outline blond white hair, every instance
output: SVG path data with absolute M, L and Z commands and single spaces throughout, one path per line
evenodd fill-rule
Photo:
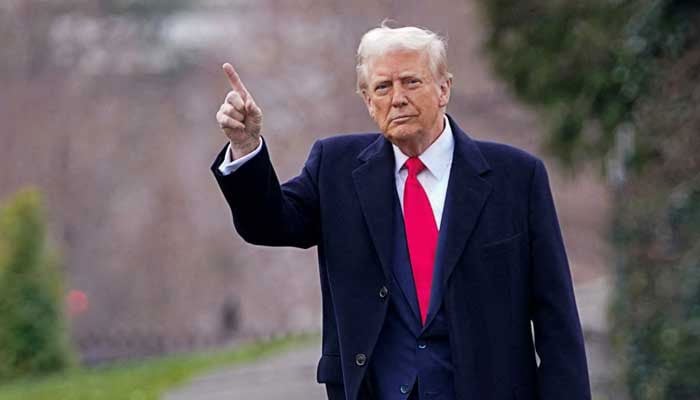
M 428 55 L 430 68 L 434 78 L 439 80 L 452 78 L 452 74 L 448 72 L 447 59 L 447 40 L 430 30 L 411 26 L 396 28 L 388 27 L 388 21 L 384 20 L 379 27 L 372 29 L 364 34 L 358 47 L 356 68 L 357 76 L 357 90 L 359 94 L 367 87 L 368 69 L 369 61 L 373 58 L 397 50 L 423 51 Z

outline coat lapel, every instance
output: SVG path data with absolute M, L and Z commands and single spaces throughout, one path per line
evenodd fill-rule
M 401 313 L 402 316 L 410 317 L 406 322 L 411 329 L 417 328 L 420 332 L 421 323 L 421 319 L 414 280 L 410 262 L 410 258 L 405 237 L 405 228 L 402 211 L 398 197 L 396 196 L 394 202 L 394 226 L 393 239 L 394 243 L 393 258 L 393 269 L 394 275 L 404 295 L 405 301 L 409 308 L 407 313 Z
M 393 214 L 393 202 L 395 194 L 394 165 L 394 158 L 391 144 L 381 135 L 357 157 L 364 163 L 357 168 L 352 173 L 356 191 L 358 196 L 363 214 L 372 240 L 374 244 L 387 280 L 391 280 Z
M 448 115 L 455 141 L 454 155 L 450 173 L 435 263 L 435 271 L 429 311 L 427 317 L 425 327 L 429 325 L 439 309 L 446 285 L 477 223 L 482 210 L 492 190 L 491 185 L 481 176 L 491 169 L 477 146 Z M 363 163 L 352 172 L 356 191 L 369 232 L 380 260 L 383 271 L 387 280 L 392 280 L 394 214 L 392 210 L 395 195 L 394 158 L 392 146 L 383 136 L 379 137 L 358 156 Z
M 436 260 L 442 268 L 442 288 L 445 286 L 459 259 L 477 223 L 483 208 L 492 190 L 492 186 L 481 176 L 491 169 L 477 146 L 457 125 L 453 120 L 449 118 L 455 136 L 455 151 L 449 180 L 442 221 L 441 240 L 436 256 Z
M 481 176 L 491 169 L 477 146 L 457 124 L 448 116 L 453 131 L 455 142 L 454 154 L 448 184 L 436 256 L 430 304 L 425 326 L 428 326 L 439 310 L 448 280 L 456 265 L 477 222 L 492 189 L 491 185 Z

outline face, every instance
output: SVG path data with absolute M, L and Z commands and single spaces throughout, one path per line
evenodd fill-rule
M 418 156 L 442 133 L 444 109 L 449 100 L 451 82 L 448 78 L 437 82 L 430 69 L 428 56 L 425 52 L 400 50 L 390 52 L 372 59 L 368 63 L 367 87 L 361 91 L 371 116 L 387 139 L 398 146 L 407 156 Z

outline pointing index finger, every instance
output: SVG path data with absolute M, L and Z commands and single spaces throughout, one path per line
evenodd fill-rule
M 243 98 L 248 96 L 248 92 L 234 68 L 230 63 L 225 63 L 222 67 L 233 89 L 239 91 Z

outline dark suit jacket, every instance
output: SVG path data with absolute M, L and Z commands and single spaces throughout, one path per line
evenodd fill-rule
M 459 399 L 480 400 L 578 400 L 591 399 L 584 346 L 567 259 L 544 165 L 540 160 L 518 149 L 501 144 L 472 140 L 449 118 L 456 140 L 441 230 L 446 230 L 443 263 L 444 311 L 447 317 L 454 370 L 455 393 Z M 357 399 L 387 311 L 387 287 L 395 287 L 391 269 L 392 239 L 392 208 L 395 189 L 392 146 L 381 134 L 353 134 L 316 141 L 300 174 L 280 186 L 266 148 L 227 177 L 218 172 L 223 150 L 211 167 L 232 212 L 235 229 L 249 243 L 272 246 L 317 247 L 323 305 L 323 345 L 317 373 L 318 382 L 328 384 L 330 398 Z M 535 349 L 541 361 L 537 365 Z

